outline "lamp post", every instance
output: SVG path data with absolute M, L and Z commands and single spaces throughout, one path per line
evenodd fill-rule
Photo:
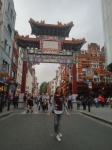
M 91 92 L 92 86 L 92 82 L 89 82 L 88 86 L 89 90 L 89 94 L 88 105 L 88 112 L 92 111 L 90 110 L 91 100 Z
M 90 62 L 87 67 L 86 65 L 86 69 L 85 67 L 86 71 L 86 84 L 88 84 L 88 112 L 92 111 L 90 110 L 91 100 L 91 96 L 92 82 L 89 80 L 93 78 L 92 72 L 92 68 L 90 66 Z

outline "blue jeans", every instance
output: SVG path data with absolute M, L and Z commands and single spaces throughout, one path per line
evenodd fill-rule
M 62 114 L 55 114 L 54 112 L 54 130 L 56 134 L 59 134 L 60 133 L 60 129 L 61 125 Z

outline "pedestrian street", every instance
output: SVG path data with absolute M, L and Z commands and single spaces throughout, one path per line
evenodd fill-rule
M 37 106 L 35 104 L 34 108 L 34 112 L 26 114 L 26 110 L 14 110 L 13 114 L 0 120 L 0 134 L 1 132 L 0 141 L 0 149 L 3 150 L 56 150 L 68 150 L 72 149 L 79 150 L 111 150 L 112 148 L 112 127 L 83 115 L 77 110 L 74 107 L 74 109 L 71 113 L 70 117 L 68 117 L 64 114 L 63 113 L 62 120 L 62 125 L 61 127 L 63 136 L 61 142 L 57 142 L 54 132 L 54 122 L 53 113 L 51 116 L 47 116 L 46 113 L 37 110 Z

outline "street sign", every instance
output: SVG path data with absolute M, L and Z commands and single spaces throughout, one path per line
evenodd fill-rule
M 0 74 L 0 77 L 9 77 L 9 75 L 7 74 Z
M 1 64 L 1 74 L 8 74 L 8 64 Z
M 0 77 L 8 77 L 9 76 L 8 73 L 8 64 L 1 64 Z

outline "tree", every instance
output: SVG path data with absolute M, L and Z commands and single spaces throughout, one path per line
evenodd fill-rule
M 43 94 L 47 93 L 47 84 L 48 83 L 44 82 L 40 85 L 40 94 L 45 93 Z

